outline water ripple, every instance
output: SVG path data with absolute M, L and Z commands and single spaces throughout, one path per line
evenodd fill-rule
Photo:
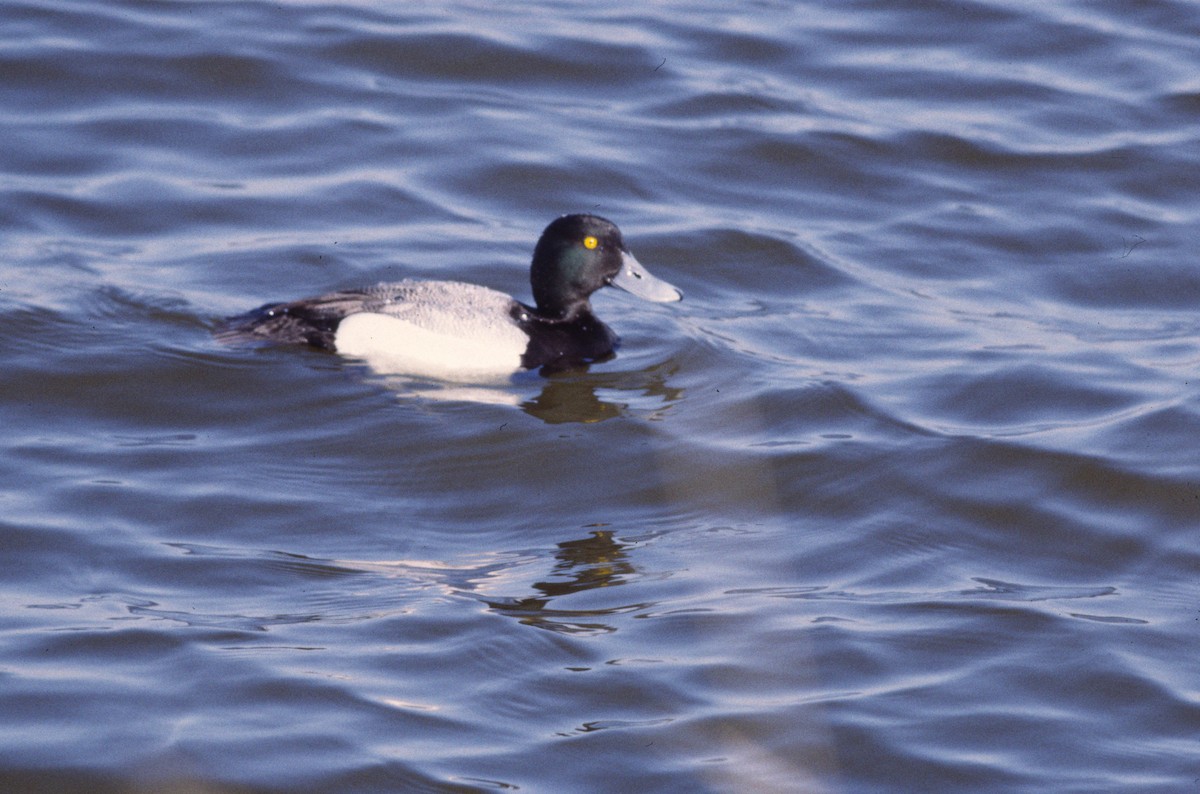
M 0 611 L 0 789 L 72 791 L 306 791 L 448 790 L 879 791 L 913 780 L 927 790 L 1185 790 L 1196 781 L 1197 678 L 1190 666 L 1200 568 L 1195 239 L 1199 25 L 1189 2 L 796 4 L 780 2 L 498 6 L 474 0 L 410 9 L 367 3 L 58 3 L 18 0 L 0 7 L 0 367 L 0 535 L 7 565 Z M 220 319 L 266 301 L 404 277 L 465 278 L 527 299 L 530 247 L 550 217 L 578 209 L 613 217 L 640 260 L 687 292 L 679 306 L 651 307 L 605 290 L 594 304 L 624 339 L 615 359 L 579 371 L 464 389 L 375 377 L 358 364 L 316 351 L 222 345 L 211 336 Z

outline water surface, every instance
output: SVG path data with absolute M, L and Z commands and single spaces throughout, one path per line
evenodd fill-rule
M 0 9 L 0 543 L 0 788 L 19 792 L 732 791 L 1193 791 L 1200 776 L 1200 460 L 1197 230 L 1200 226 L 1200 6 L 1193 2 L 683 3 L 414 5 L 16 0 Z M 609 290 L 594 306 L 625 340 L 616 358 L 579 371 L 464 389 L 376 376 L 358 363 L 311 350 L 231 347 L 212 338 L 221 318 L 266 302 L 406 276 L 471 280 L 528 299 L 527 262 L 538 233 L 556 215 L 580 210 L 612 217 L 642 263 L 686 292 L 683 304 L 650 305 Z

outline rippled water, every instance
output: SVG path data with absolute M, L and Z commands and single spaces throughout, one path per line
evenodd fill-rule
M 355 4 L 17 0 L 0 6 L 0 676 L 0 788 L 11 792 L 738 791 L 1194 791 L 1200 783 L 1200 386 L 1200 5 L 1194 2 L 716 3 Z M 527 260 L 541 227 L 566 211 L 596 211 L 619 222 L 639 260 L 687 294 L 671 307 L 600 294 L 596 309 L 625 339 L 617 358 L 586 370 L 467 390 L 376 377 L 356 363 L 310 350 L 225 347 L 211 335 L 222 317 L 274 300 L 408 276 L 472 280 L 528 299 Z

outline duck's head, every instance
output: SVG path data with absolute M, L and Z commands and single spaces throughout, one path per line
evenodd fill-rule
M 531 285 L 538 312 L 547 317 L 566 317 L 587 306 L 589 295 L 605 286 L 616 286 L 646 300 L 658 302 L 671 302 L 683 299 L 681 292 L 671 285 L 649 274 L 629 251 L 617 226 L 604 218 L 587 214 L 575 214 L 560 217 L 549 224 L 541 235 L 535 248 L 531 270 Z

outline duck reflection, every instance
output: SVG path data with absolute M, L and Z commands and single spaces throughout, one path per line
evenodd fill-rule
M 682 398 L 685 389 L 668 385 L 668 378 L 675 371 L 662 365 L 639 371 L 595 373 L 586 365 L 575 369 L 537 376 L 536 386 L 526 380 L 489 384 L 463 384 L 417 381 L 404 377 L 388 377 L 382 381 L 397 394 L 422 400 L 469 402 L 482 404 L 511 405 L 548 424 L 595 423 L 626 414 L 631 410 L 655 412 L 665 409 Z
M 615 540 L 611 531 L 598 529 L 585 538 L 559 543 L 555 555 L 557 561 L 547 579 L 531 585 L 538 595 L 508 599 L 502 598 L 485 598 L 484 602 L 499 613 L 516 618 L 522 623 L 549 630 L 568 633 L 606 633 L 616 628 L 602 620 L 606 616 L 646 608 L 647 604 L 626 604 L 609 608 L 590 610 L 566 610 L 549 608 L 554 599 L 596 588 L 611 587 L 623 584 L 638 572 L 626 555 L 628 546 Z
M 523 403 L 521 407 L 525 412 L 549 424 L 570 423 L 574 422 L 595 423 L 621 415 L 624 406 L 600 399 L 593 385 L 581 380 L 550 381 L 536 397 Z
M 538 395 L 521 404 L 521 408 L 528 414 L 549 424 L 572 423 L 595 423 L 622 415 L 636 402 L 649 398 L 659 407 L 672 404 L 682 398 L 683 388 L 668 386 L 667 379 L 670 373 L 663 367 L 656 367 L 640 372 L 614 373 L 602 375 L 589 374 L 586 367 L 568 372 L 549 376 Z M 599 392 L 604 392 L 607 397 L 618 395 L 628 398 L 618 402 L 603 398 Z

